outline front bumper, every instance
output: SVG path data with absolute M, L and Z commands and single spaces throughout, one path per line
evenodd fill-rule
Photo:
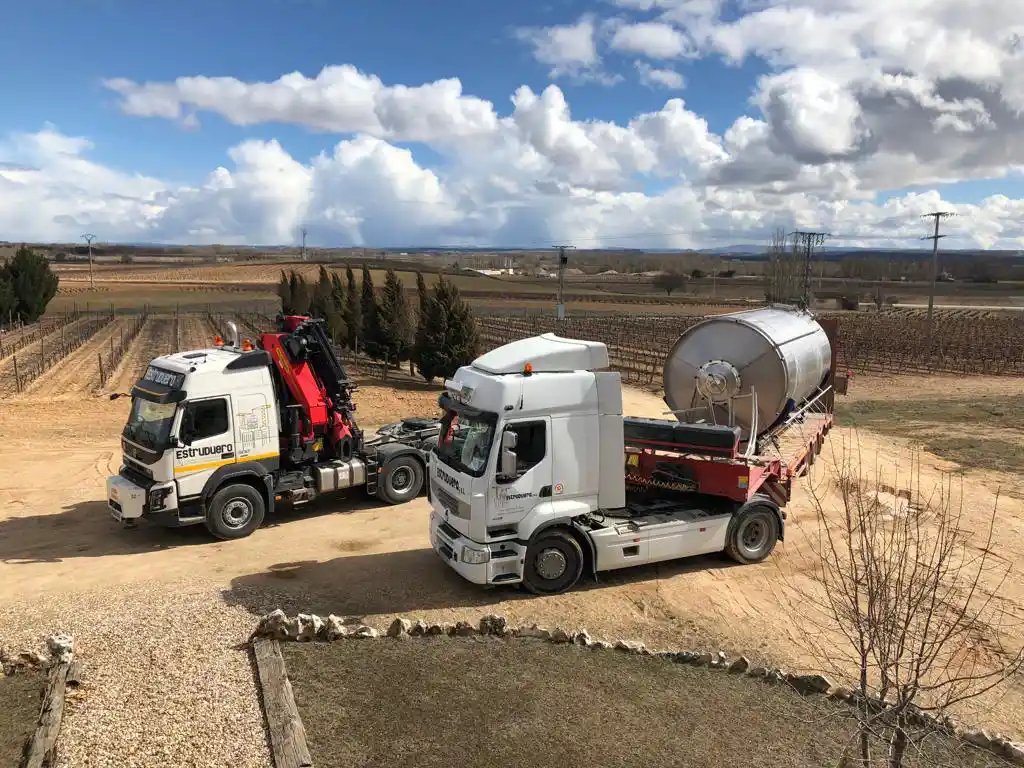
M 432 547 L 441 559 L 468 581 L 482 585 L 518 583 L 522 581 L 522 566 L 526 548 L 512 541 L 489 544 L 479 544 L 462 535 L 444 521 L 442 516 L 432 509 L 430 520 L 430 539 Z
M 108 509 L 116 521 L 123 522 L 135 522 L 146 512 L 147 490 L 139 486 L 120 475 L 108 477 L 106 486 Z
M 107 478 L 107 491 L 108 509 L 113 518 L 119 522 L 134 523 L 142 518 L 165 527 L 174 527 L 187 523 L 180 519 L 175 486 L 173 482 L 154 484 L 144 488 L 123 475 L 115 475 Z

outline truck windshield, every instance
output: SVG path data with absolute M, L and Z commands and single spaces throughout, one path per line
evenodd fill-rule
M 456 470 L 477 477 L 481 476 L 486 468 L 494 435 L 496 417 L 492 415 L 461 412 L 448 408 L 442 421 L 436 454 L 441 461 Z
M 136 397 L 132 400 L 132 409 L 123 432 L 124 438 L 153 450 L 160 450 L 168 446 L 170 433 L 175 412 L 177 406 L 173 403 L 162 404 Z

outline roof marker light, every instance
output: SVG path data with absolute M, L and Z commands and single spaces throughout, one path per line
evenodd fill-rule
M 528 362 L 524 365 L 523 372 L 522 370 L 523 375 L 528 376 L 533 373 L 533 368 L 532 363 Z
M 220 335 L 216 335 L 214 338 L 214 345 L 219 347 L 224 345 L 224 341 L 222 337 Z

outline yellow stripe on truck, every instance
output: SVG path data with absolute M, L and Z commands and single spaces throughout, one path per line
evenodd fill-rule
M 217 468 L 242 461 L 253 461 L 278 457 L 280 452 L 274 452 L 262 454 L 228 459 L 174 468 L 174 474 L 189 472 L 203 471 Z

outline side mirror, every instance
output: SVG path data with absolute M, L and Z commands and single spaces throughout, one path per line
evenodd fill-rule
M 516 433 L 511 431 L 506 431 L 502 433 L 501 442 L 501 448 L 498 472 L 499 476 L 505 479 L 514 479 L 517 474 L 517 457 L 515 451 L 518 437 Z

